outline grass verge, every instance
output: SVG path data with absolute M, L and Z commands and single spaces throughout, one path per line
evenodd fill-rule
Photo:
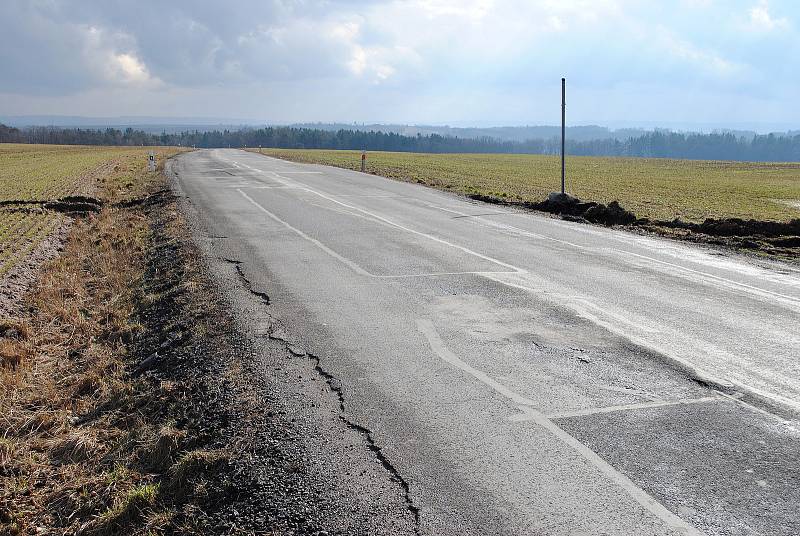
M 608 204 L 616 201 L 635 215 L 635 229 L 668 237 L 720 246 L 761 256 L 793 261 L 800 259 L 800 183 L 800 163 L 758 163 L 629 158 L 567 157 L 567 189 L 584 201 Z M 385 152 L 369 152 L 367 158 L 367 173 L 462 194 L 479 200 L 540 210 L 541 201 L 560 186 L 560 159 L 554 156 L 489 154 L 432 154 Z M 291 161 L 333 166 L 354 170 L 360 170 L 360 151 L 284 149 L 250 150 Z
M 0 319 L 0 535 L 45 534 L 140 534 L 168 532 L 194 534 L 208 533 L 208 506 L 226 492 L 217 475 L 226 468 L 228 456 L 224 450 L 209 450 L 212 436 L 198 428 L 205 419 L 188 409 L 187 396 L 202 400 L 205 387 L 187 372 L 193 366 L 165 362 L 196 345 L 193 339 L 214 331 L 219 325 L 210 312 L 215 303 L 209 299 L 196 255 L 182 245 L 188 238 L 162 176 L 136 172 L 133 188 L 120 189 L 111 169 L 101 193 L 104 208 L 74 221 L 61 255 L 46 264 L 16 317 Z
M 570 193 L 582 199 L 606 203 L 616 200 L 640 217 L 656 220 L 682 219 L 686 221 L 700 222 L 707 218 L 735 218 L 784 221 L 800 217 L 800 209 L 792 203 L 800 203 L 800 163 L 751 163 L 637 158 L 567 157 L 567 186 Z M 538 155 L 471 154 L 431 154 L 384 152 L 368 152 L 366 169 L 373 174 L 466 194 L 478 194 L 519 201 L 538 202 L 560 187 L 560 159 L 554 156 Z M 264 154 L 298 162 L 324 164 L 356 170 L 360 169 L 360 151 L 262 149 Z

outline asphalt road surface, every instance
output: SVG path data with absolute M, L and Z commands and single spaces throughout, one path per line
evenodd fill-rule
M 800 272 L 794 267 L 749 261 L 699 247 L 479 203 L 420 186 L 334 168 L 291 163 L 237 150 L 210 150 L 183 154 L 172 163 L 178 186 L 201 217 L 214 256 L 235 259 L 247 284 L 269 294 L 271 314 L 282 320 L 297 345 L 313 355 L 340 384 L 348 420 L 372 430 L 372 438 L 409 487 L 409 497 L 419 511 L 419 532 L 426 534 L 800 534 Z

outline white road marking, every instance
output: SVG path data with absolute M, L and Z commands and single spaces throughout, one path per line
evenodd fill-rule
M 795 297 L 764 289 L 712 274 L 648 256 L 628 251 L 611 248 L 603 248 L 612 253 L 618 255 L 628 255 L 642 259 L 698 276 L 691 280 L 706 283 L 713 282 L 726 288 L 734 287 L 763 298 L 776 298 L 780 301 L 787 301 L 783 305 L 788 305 L 795 310 L 800 310 L 800 298 Z M 586 246 L 563 240 L 550 237 L 522 229 L 515 226 L 489 220 L 477 219 L 487 215 L 474 215 L 432 204 L 426 202 L 426 206 L 446 212 L 467 216 L 472 216 L 471 220 L 480 225 L 513 232 L 518 235 L 538 239 L 547 240 L 585 250 Z M 702 278 L 706 278 L 705 282 Z
M 240 189 L 236 190 L 252 204 L 269 217 L 297 234 L 306 240 L 312 243 L 331 256 L 348 266 L 357 273 L 370 277 L 373 275 L 371 274 L 352 261 L 338 254 L 316 239 L 308 235 L 302 231 L 294 227 L 263 207 Z
M 222 188 L 231 188 L 236 189 L 240 188 L 255 189 L 298 189 L 297 187 L 291 186 L 280 185 L 276 186 L 254 185 L 246 184 L 240 185 L 226 185 Z
M 479 275 L 501 284 L 541 295 L 549 295 L 571 308 L 580 316 L 636 344 L 665 356 L 692 372 L 698 378 L 710 384 L 730 387 L 734 386 L 795 409 L 800 409 L 800 402 L 740 382 L 718 377 L 704 370 L 688 360 L 676 355 L 658 343 L 650 341 L 619 325 L 602 319 L 597 316 L 598 311 L 616 322 L 620 321 L 621 316 L 604 309 L 580 296 L 571 298 L 562 296 L 554 293 L 507 281 L 495 276 L 506 274 L 510 272 L 465 272 L 469 274 Z M 282 177 L 276 172 L 263 170 L 244 164 L 248 168 L 259 173 L 266 174 L 271 173 L 275 179 L 288 185 L 297 185 L 299 189 L 316 195 L 332 202 L 368 215 L 393 227 L 428 238 L 505 267 L 517 274 L 527 274 L 526 270 L 476 252 L 467 248 L 423 232 L 408 228 L 364 209 L 345 203 L 286 177 Z M 800 304 L 800 299 L 795 298 L 689 268 L 643 255 L 617 250 L 621 253 L 629 254 L 686 272 L 706 277 L 697 281 L 708 283 L 708 278 L 726 283 L 731 287 L 762 297 L 772 296 L 785 301 L 787 305 L 793 306 L 795 302 Z M 659 333 L 658 329 L 625 320 L 625 323 L 636 331 L 648 333 Z M 382 277 L 387 278 L 400 276 L 376 276 L 359 267 L 358 272 L 371 277 Z M 556 241 L 580 248 L 585 247 L 573 243 L 552 239 Z M 530 232 L 511 226 L 506 226 L 523 233 Z M 339 254 L 333 254 L 335 258 L 344 259 Z M 346 260 L 345 264 L 355 265 L 352 261 Z M 429 274 L 419 274 L 414 277 L 424 277 Z M 333 251 L 319 243 L 327 251 Z M 309 238 L 312 242 L 317 243 L 314 239 Z M 478 221 L 473 217 L 470 221 Z M 448 275 L 462 275 L 456 273 Z
M 713 280 L 717 282 L 732 286 L 761 297 L 768 297 L 777 298 L 777 301 L 786 300 L 796 311 L 800 303 L 800 298 L 797 298 L 757 287 L 698 270 L 686 267 L 666 261 L 628 251 L 624 251 L 625 254 L 637 257 L 675 269 L 694 274 Z
M 711 280 L 761 297 L 772 298 L 781 301 L 795 309 L 800 305 L 800 299 L 776 292 L 764 289 L 712 274 L 648 256 L 627 251 L 617 250 L 611 250 L 618 254 L 630 255 L 701 277 L 695 279 L 695 281 L 707 283 Z M 469 219 L 473 221 L 481 221 L 498 228 L 504 228 L 514 232 L 536 238 L 549 240 L 579 249 L 587 249 L 585 246 L 535 233 L 511 225 L 503 224 L 489 220 L 478 220 L 474 218 Z M 332 201 L 369 214 L 377 218 L 383 219 L 392 225 L 405 230 L 423 235 L 433 239 L 441 240 L 416 230 L 406 228 L 360 208 L 345 204 L 337 201 L 332 197 L 312 189 L 306 185 L 301 185 L 309 191 Z M 470 214 L 432 204 L 428 204 L 433 208 L 466 216 Z M 487 258 L 487 260 L 503 264 L 500 260 Z M 251 169 L 262 173 L 268 172 L 247 166 Z M 460 246 L 442 241 L 452 246 L 467 249 Z M 526 272 L 522 269 L 514 267 L 517 271 Z M 279 172 L 268 171 L 278 176 Z M 507 268 L 512 266 L 504 264 Z
M 358 274 L 372 278 L 381 279 L 394 279 L 411 278 L 430 277 L 450 275 L 479 275 L 494 274 L 499 275 L 516 273 L 518 272 L 508 272 L 474 271 L 452 272 L 438 272 L 415 274 L 385 275 L 374 274 L 369 272 L 353 261 L 339 254 L 318 240 L 308 235 L 302 231 L 283 220 L 265 208 L 240 189 L 236 190 L 252 204 L 272 219 L 289 229 L 316 246 L 326 253 L 343 263 L 352 269 Z
M 510 231 L 517 235 L 560 243 L 578 249 L 588 249 L 581 245 L 533 232 L 510 225 L 490 220 L 476 219 L 488 215 L 473 215 L 456 210 L 446 208 L 435 204 L 425 203 L 426 206 L 446 212 L 464 216 L 468 216 L 477 224 L 502 230 Z M 512 214 L 510 211 L 502 214 Z
M 284 180 L 291 185 L 298 185 L 304 190 L 335 203 L 370 216 L 391 226 L 445 245 L 454 248 L 492 263 L 497 264 L 518 273 L 526 273 L 526 270 L 517 267 L 486 255 L 481 254 L 463 246 L 459 245 L 429 234 L 406 227 L 381 216 L 356 206 L 345 203 L 311 188 L 301 183 L 297 183 L 286 177 L 283 177 L 276 172 L 269 172 L 246 166 L 255 171 L 263 173 L 270 173 L 274 174 L 277 180 Z
M 358 194 L 341 194 L 336 197 L 343 198 L 355 197 L 358 198 L 404 198 L 408 196 L 396 195 L 380 195 Z
M 747 403 L 739 398 L 745 393 L 737 393 L 732 395 L 720 392 L 717 393 L 720 395 L 727 398 L 737 404 L 752 411 L 757 412 L 785 426 L 790 431 L 796 433 L 800 432 L 800 429 L 797 425 L 797 421 L 793 421 L 785 419 L 766 410 Z
M 426 319 L 417 319 L 417 327 L 426 338 L 433 351 L 443 360 L 470 375 L 518 405 L 520 410 L 530 416 L 530 421 L 547 430 L 559 440 L 573 449 L 590 464 L 621 488 L 633 499 L 672 529 L 680 533 L 690 535 L 702 535 L 703 533 L 673 513 L 640 488 L 629 478 L 617 470 L 595 453 L 534 408 L 535 403 L 498 382 L 483 372 L 466 363 L 448 349 L 439 336 L 431 321 Z
M 672 401 L 657 401 L 593 408 L 555 413 L 546 415 L 547 418 L 551 419 L 567 418 L 600 414 L 641 409 L 659 408 L 680 405 L 688 405 L 701 403 L 718 402 L 727 400 L 719 396 L 711 396 L 692 399 L 684 399 Z

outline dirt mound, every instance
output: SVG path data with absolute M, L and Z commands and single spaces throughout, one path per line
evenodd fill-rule
M 800 237 L 800 219 L 794 219 L 788 222 L 764 221 L 751 219 L 747 220 L 736 218 L 716 219 L 710 218 L 699 224 L 678 220 L 654 222 L 658 225 L 670 228 L 684 229 L 713 236 L 760 236 L 773 238 L 780 237 Z M 794 243 L 799 239 L 789 239 L 788 242 Z
M 617 201 L 613 201 L 607 205 L 595 202 L 585 202 L 568 194 L 552 193 L 543 201 L 538 203 L 509 201 L 491 196 L 479 194 L 474 194 L 467 196 L 473 199 L 490 203 L 517 206 L 556 214 L 572 221 L 590 222 L 609 226 L 614 225 L 626 225 L 634 223 L 637 219 L 634 214 L 620 206 Z
M 69 214 L 86 214 L 90 212 L 99 213 L 103 205 L 102 201 L 93 197 L 78 195 L 72 195 L 53 200 L 6 200 L 0 201 L 0 207 L 11 207 L 11 210 L 27 210 L 31 207 L 41 207 L 46 209 Z
M 92 197 L 76 195 L 74 196 L 66 196 L 56 200 L 45 202 L 42 207 L 59 212 L 73 214 L 77 213 L 82 214 L 86 214 L 91 212 L 96 213 L 100 212 L 102 205 L 102 201 Z
M 619 205 L 618 201 L 613 201 L 607 205 L 594 202 L 584 202 L 574 196 L 558 193 L 551 193 L 546 200 L 535 205 L 535 209 L 557 214 L 581 218 L 589 222 L 607 225 L 627 225 L 636 221 L 636 216 Z

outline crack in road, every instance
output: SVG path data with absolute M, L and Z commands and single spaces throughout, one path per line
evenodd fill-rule
M 340 380 L 323 368 L 320 357 L 303 349 L 288 338 L 287 333 L 280 322 L 271 315 L 264 312 L 273 327 L 269 328 L 268 338 L 282 342 L 291 355 L 297 357 L 305 357 L 314 364 L 313 369 L 326 383 L 331 391 L 337 397 L 339 408 L 339 419 L 344 425 L 358 433 L 363 439 L 367 448 L 372 452 L 393 481 L 400 485 L 406 507 L 414 519 L 414 533 L 420 535 L 420 508 L 415 504 L 411 494 L 410 485 L 400 472 L 383 452 L 382 447 L 375 441 L 372 430 L 349 419 L 346 415 L 345 401 Z M 246 276 L 241 267 L 242 261 L 223 257 L 219 259 L 234 266 L 241 282 L 247 291 L 260 298 L 265 305 L 270 305 L 270 299 L 267 293 L 254 289 L 252 283 Z
M 241 267 L 242 261 L 235 260 L 227 258 L 222 258 L 223 261 L 233 264 L 239 278 L 246 289 L 251 293 L 262 299 L 265 305 L 270 305 L 270 299 L 268 294 L 264 292 L 255 290 L 250 281 L 245 275 Z
M 332 392 L 336 394 L 339 401 L 340 413 L 339 418 L 345 425 L 359 433 L 364 439 L 367 446 L 375 455 L 384 468 L 400 486 L 404 493 L 404 498 L 408 509 L 414 517 L 415 527 L 415 534 L 420 534 L 420 509 L 414 503 L 410 490 L 410 486 L 408 482 L 388 459 L 383 452 L 382 448 L 375 442 L 372 430 L 351 421 L 346 416 L 344 397 L 339 380 L 322 367 L 320 358 L 313 354 L 306 352 L 306 356 L 315 363 L 314 370 L 325 380 Z

